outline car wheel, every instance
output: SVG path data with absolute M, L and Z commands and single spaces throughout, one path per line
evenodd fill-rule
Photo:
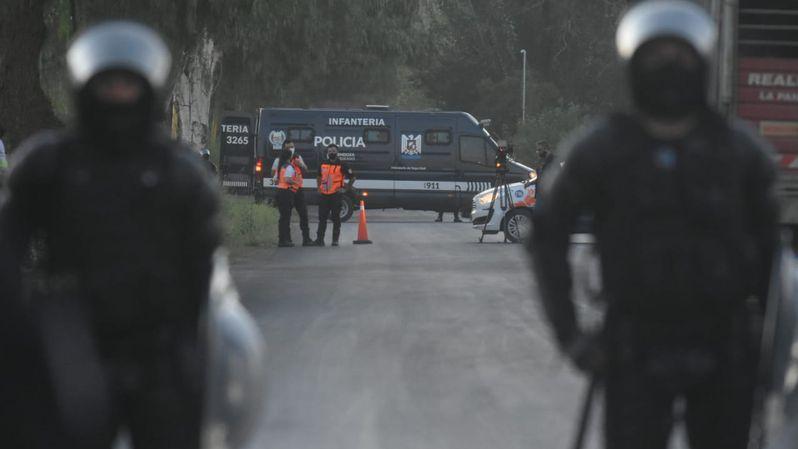
M 518 208 L 510 211 L 505 217 L 504 230 L 505 235 L 508 240 L 514 243 L 520 243 L 525 241 L 529 236 L 533 228 L 532 213 L 527 209 Z
M 354 212 L 354 204 L 351 198 L 347 196 L 343 196 L 341 204 L 340 217 L 341 222 L 345 222 L 349 220 L 352 216 Z

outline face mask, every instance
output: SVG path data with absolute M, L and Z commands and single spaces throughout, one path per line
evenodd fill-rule
M 706 84 L 703 70 L 699 69 L 690 70 L 674 62 L 654 70 L 632 69 L 631 79 L 633 100 L 639 110 L 655 118 L 676 119 L 684 117 L 703 109 L 706 105 Z
M 295 152 L 295 148 L 294 147 L 290 147 L 292 148 L 289 148 L 289 150 L 292 156 L 293 156 Z
M 121 150 L 125 147 L 136 146 L 138 142 L 146 138 L 154 125 L 156 116 L 151 97 L 147 97 L 134 104 L 128 105 L 121 105 L 104 103 L 84 93 L 78 100 L 78 118 L 80 126 L 89 137 L 101 144 L 109 150 Z

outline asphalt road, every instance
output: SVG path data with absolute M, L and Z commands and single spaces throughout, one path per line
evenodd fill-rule
M 254 447 L 274 449 L 496 449 L 569 448 L 585 383 L 556 353 L 533 291 L 527 258 L 519 245 L 505 244 L 495 235 L 477 244 L 478 233 L 467 223 L 460 224 L 432 222 L 436 214 L 396 211 L 369 211 L 369 233 L 374 245 L 352 246 L 357 230 L 357 215 L 342 227 L 342 247 L 259 249 L 244 251 L 233 258 L 233 273 L 243 300 L 260 325 L 268 344 L 266 381 L 268 398 Z M 576 259 L 580 261 L 580 282 L 587 283 L 589 245 L 575 245 Z M 599 437 L 594 427 L 587 447 L 596 448 Z M 295 242 L 300 232 L 294 223 Z

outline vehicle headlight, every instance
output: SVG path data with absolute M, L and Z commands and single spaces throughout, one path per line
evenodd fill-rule
M 492 192 L 486 192 L 484 193 L 476 196 L 474 199 L 475 204 L 482 207 L 489 207 L 491 200 L 492 196 Z

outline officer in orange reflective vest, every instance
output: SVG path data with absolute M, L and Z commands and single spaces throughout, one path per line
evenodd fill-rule
M 316 243 L 310 238 L 310 234 L 307 207 L 303 191 L 303 174 L 308 169 L 304 161 L 300 155 L 295 153 L 295 146 L 292 140 L 286 140 L 283 146 L 291 152 L 291 157 L 290 162 L 296 175 L 297 183 L 291 188 L 294 193 L 293 202 L 293 207 L 299 216 L 300 224 L 303 239 L 302 246 L 312 246 Z M 280 158 L 274 160 L 272 168 L 272 177 L 276 176 Z
M 276 199 L 280 215 L 278 227 L 278 247 L 293 247 L 290 236 L 290 221 L 294 198 L 294 191 L 295 187 L 299 182 L 296 171 L 291 163 L 292 154 L 289 149 L 284 148 L 281 153 L 278 162 L 275 178 L 277 189 Z
M 350 168 L 338 159 L 338 148 L 334 143 L 327 146 L 327 161 L 320 165 L 317 179 L 317 183 L 320 195 L 319 206 L 319 219 L 316 244 L 324 247 L 324 239 L 328 217 L 332 219 L 333 225 L 332 246 L 338 246 L 340 231 L 340 214 L 342 202 L 342 189 L 351 189 L 355 178 Z M 344 178 L 348 179 L 348 185 L 344 185 Z

